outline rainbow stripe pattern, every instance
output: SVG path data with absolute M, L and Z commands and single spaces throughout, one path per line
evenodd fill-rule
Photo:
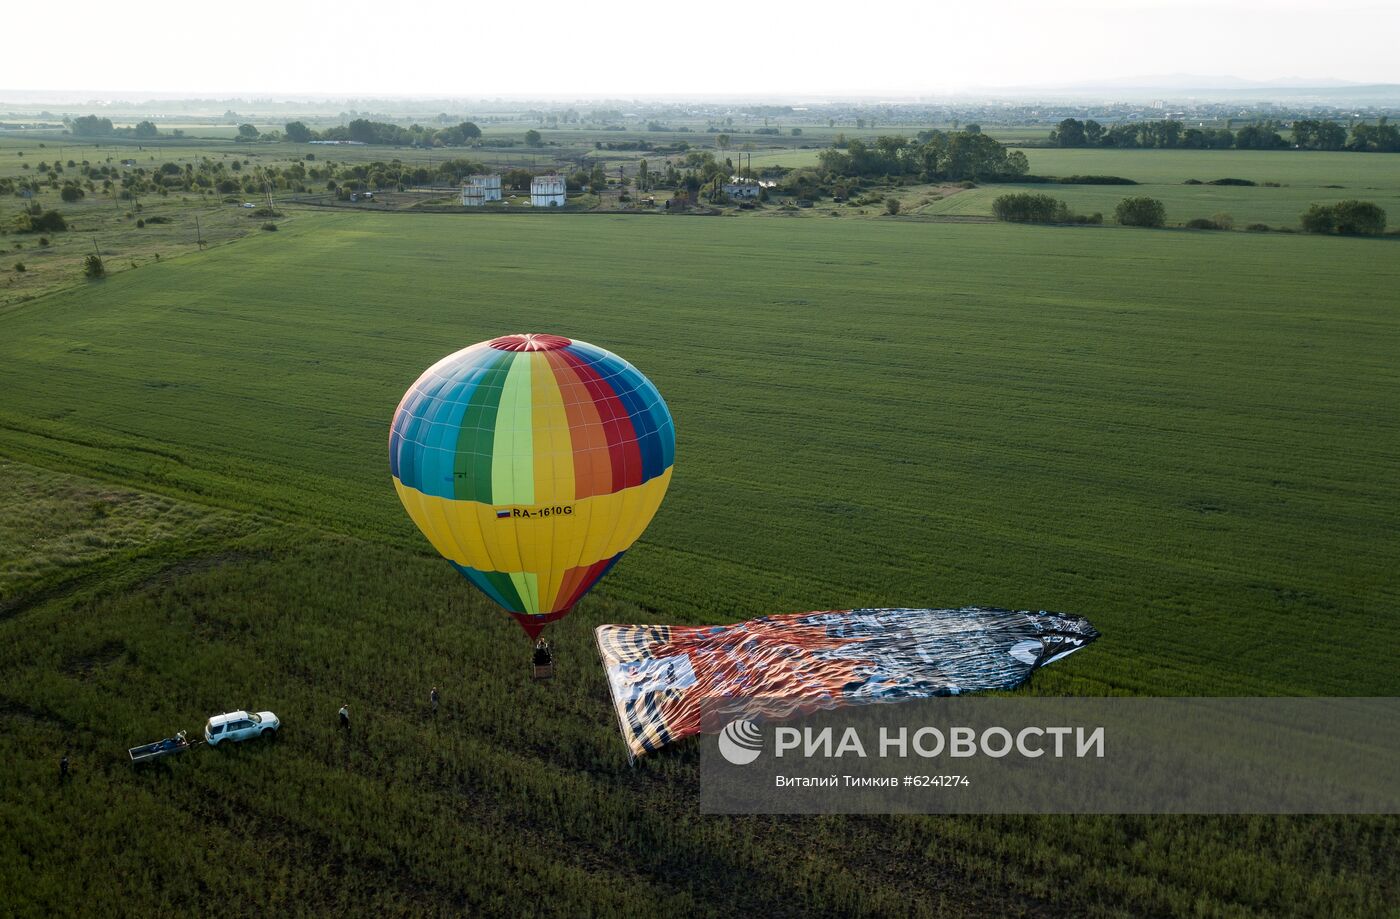
M 515 616 L 532 636 L 547 622 L 563 615 L 609 570 L 642 533 L 658 509 L 670 482 L 675 450 L 674 425 L 667 406 L 654 385 L 631 364 L 600 347 L 554 335 L 519 334 L 478 343 L 446 357 L 427 370 L 407 391 L 394 414 L 389 437 L 390 469 L 399 496 L 411 518 L 436 549 L 474 585 Z

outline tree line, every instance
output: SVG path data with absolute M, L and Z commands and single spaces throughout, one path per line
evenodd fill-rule
M 159 130 L 152 121 L 142 121 L 131 127 L 116 128 L 110 119 L 93 115 L 77 117 L 66 123 L 74 136 L 85 137 L 127 137 L 139 139 L 153 139 L 159 136 Z M 178 129 L 171 132 L 172 137 L 182 137 L 184 132 Z
M 480 162 L 457 158 L 429 166 L 395 161 L 363 164 L 340 164 L 316 161 L 312 153 L 306 159 L 283 166 L 271 165 L 252 167 L 247 159 L 218 160 L 205 157 L 190 163 L 167 162 L 158 165 L 123 168 L 111 164 L 111 157 L 104 163 L 87 162 L 40 162 L 31 176 L 0 178 L 0 194 L 13 194 L 25 189 L 37 192 L 46 187 L 58 191 L 65 202 L 71 203 L 91 192 L 131 201 L 147 195 L 163 196 L 173 192 L 249 196 L 265 191 L 305 193 L 322 189 L 327 191 L 399 188 L 414 185 L 447 185 L 460 183 L 465 176 L 486 170 Z
M 463 146 L 483 136 L 481 130 L 475 123 L 465 121 L 449 127 L 435 128 L 412 124 L 407 127 L 360 118 L 350 121 L 347 125 L 330 127 L 320 131 L 311 130 L 303 122 L 295 121 L 285 125 L 286 140 L 296 143 L 305 143 L 315 140 L 338 141 L 353 141 L 371 145 Z
M 1352 125 L 1349 139 L 1347 128 L 1338 122 L 1324 119 L 1298 119 L 1291 126 L 1292 141 L 1284 139 L 1280 123 L 1268 121 L 1247 125 L 1236 131 L 1225 128 L 1187 128 L 1181 121 L 1169 120 L 1104 125 L 1094 120 L 1064 119 L 1050 133 L 1050 142 L 1058 147 L 1155 148 L 1178 149 L 1237 149 L 1260 150 L 1292 148 L 1314 150 L 1373 152 L 1400 152 L 1400 129 L 1382 116 L 1376 124 L 1360 123 Z
M 918 133 L 913 141 L 899 136 L 880 136 L 872 145 L 858 139 L 848 140 L 844 150 L 835 147 L 819 152 L 820 169 L 827 175 L 863 178 L 911 176 L 923 182 L 941 181 L 1010 179 L 1025 176 L 1030 165 L 1023 152 L 1011 149 L 979 131 L 966 130 L 955 132 L 931 130 Z
M 295 143 L 306 143 L 314 140 L 354 141 L 370 145 L 462 146 L 482 137 L 482 132 L 476 124 L 466 121 L 448 127 L 434 128 L 413 124 L 407 127 L 360 118 L 346 124 L 315 131 L 299 120 L 287 123 L 282 134 L 275 132 L 262 133 L 252 124 L 246 123 L 238 125 L 237 140 L 246 142 L 286 140 Z M 80 137 L 128 137 L 136 139 L 154 139 L 160 136 L 160 131 L 152 121 L 143 121 L 130 128 L 117 128 L 109 118 L 88 115 L 75 118 L 67 123 L 72 135 Z M 169 136 L 182 137 L 183 131 L 174 129 Z

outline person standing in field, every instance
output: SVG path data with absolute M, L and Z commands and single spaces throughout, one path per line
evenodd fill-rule
M 66 751 L 59 763 L 59 773 L 60 781 L 66 781 L 70 776 L 70 762 L 68 753 Z
M 344 703 L 339 711 L 339 726 L 349 733 L 350 728 L 350 719 L 348 707 L 348 703 Z
M 439 694 L 438 690 L 435 686 L 431 689 L 430 696 L 430 703 L 432 712 L 434 716 L 437 714 L 439 703 Z

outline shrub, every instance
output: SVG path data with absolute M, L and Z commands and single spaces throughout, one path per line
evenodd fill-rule
M 278 226 L 274 223 L 269 221 L 262 224 L 261 229 L 265 231 L 278 231 Z
M 41 247 L 46 247 L 50 245 L 50 241 L 48 237 L 40 237 L 38 244 Z
M 1054 180 L 1059 184 L 1098 185 L 1138 185 L 1136 181 L 1128 178 L 1108 175 L 1073 175 L 1066 177 L 1062 177 Z
M 885 199 L 884 204 L 886 213 L 891 216 L 895 216 L 899 214 L 901 207 L 901 202 L 896 198 L 890 197 Z
M 964 180 L 956 184 L 959 187 L 965 189 L 973 189 L 977 187 L 976 182 L 969 180 Z
M 1251 180 L 1235 178 L 1222 178 L 1220 179 L 1212 180 L 1205 184 L 1220 186 L 1255 186 L 1257 183 Z
M 31 212 L 23 212 L 14 218 L 15 227 L 20 232 L 61 232 L 68 229 L 68 224 L 61 214 L 54 210 L 50 210 L 37 215 Z
M 19 273 L 24 273 L 27 269 L 23 261 L 14 263 L 14 270 Z
M 146 224 L 168 224 L 172 222 L 172 218 L 164 215 L 156 215 L 149 218 L 144 218 Z
M 1115 209 L 1115 216 L 1119 223 L 1126 226 L 1133 226 L 1155 228 L 1164 226 L 1166 221 L 1166 212 L 1164 204 L 1160 200 L 1149 197 L 1130 197 L 1122 200 Z
M 1350 199 L 1334 205 L 1333 209 L 1336 219 L 1336 228 L 1339 233 L 1351 235 L 1382 235 L 1386 229 L 1387 217 L 1386 212 L 1374 203 Z
M 1233 216 L 1224 212 L 1219 212 L 1211 216 L 1211 220 L 1222 230 L 1232 230 L 1235 224 Z
M 143 219 L 138 219 L 136 222 L 136 228 L 144 228 L 147 222 Z
M 1328 233 L 1335 232 L 1346 235 L 1382 235 L 1386 229 L 1387 215 L 1383 209 L 1371 202 L 1349 199 L 1333 205 L 1313 205 L 1301 217 L 1301 223 L 1305 232 L 1316 233 Z
M 1186 228 L 1201 230 L 1216 230 L 1223 229 L 1214 221 L 1207 218 L 1195 218 L 1190 220 L 1185 224 Z
M 1199 185 L 1203 184 L 1200 180 L 1192 178 L 1184 181 L 1183 184 L 1188 185 Z
M 1335 228 L 1335 213 L 1330 206 L 1313 204 L 1308 211 L 1301 215 L 1301 222 L 1303 230 L 1310 233 L 1331 233 Z
M 1267 224 L 1259 223 L 1252 223 L 1247 226 L 1245 230 L 1252 232 L 1268 232 L 1270 229 Z
M 60 192 L 60 196 L 63 201 L 67 203 L 73 203 L 84 197 L 85 193 L 82 188 L 72 184 L 65 184 Z
M 69 228 L 66 220 L 57 210 L 50 210 L 45 212 L 33 221 L 34 231 L 59 232 L 65 231 Z
M 97 279 L 104 277 L 106 273 L 104 264 L 101 258 L 95 254 L 86 256 L 84 263 L 84 274 L 89 278 Z

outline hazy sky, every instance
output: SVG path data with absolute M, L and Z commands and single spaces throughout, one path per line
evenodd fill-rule
M 127 6 L 107 0 L 64 0 L 60 3 L 7 3 L 0 63 L 0 90 L 91 90 L 105 93 L 434 95 L 449 96 L 544 95 L 559 97 L 688 94 L 938 94 L 982 87 L 1055 85 L 1108 78 L 1181 73 L 1236 76 L 1256 80 L 1296 77 L 1364 82 L 1400 82 L 1395 43 L 1400 33 L 1400 2 L 1320 2 L 1316 0 L 1188 0 L 998 0 L 949 3 L 891 0 L 863 4 L 789 0 L 704 7 L 632 2 L 594 4 L 548 0 L 475 8 L 458 0 L 403 2 L 256 0 Z

